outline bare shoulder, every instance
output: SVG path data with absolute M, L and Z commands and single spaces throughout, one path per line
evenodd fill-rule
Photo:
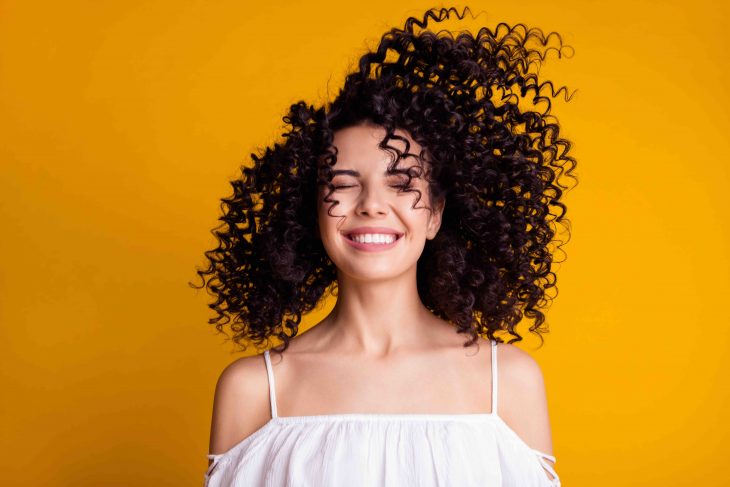
M 501 343 L 497 345 L 499 391 L 498 398 L 498 410 L 499 414 L 527 445 L 532 448 L 548 454 L 553 454 L 551 432 L 545 384 L 542 370 L 536 359 L 529 353 L 512 344 Z
M 544 392 L 544 379 L 541 367 L 535 358 L 528 352 L 512 344 L 504 343 L 498 343 L 498 349 L 499 371 L 501 381 L 506 381 L 511 386 L 518 387 L 525 392 L 530 392 L 534 393 Z
M 224 453 L 264 425 L 270 418 L 270 408 L 268 392 L 268 382 L 263 355 L 258 355 L 239 358 L 224 368 L 217 381 L 215 390 L 210 439 L 210 454 L 216 454 Z

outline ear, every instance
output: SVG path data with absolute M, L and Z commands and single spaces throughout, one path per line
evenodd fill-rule
M 434 239 L 438 232 L 441 226 L 444 208 L 445 208 L 445 198 L 441 198 L 434 208 L 429 220 L 427 231 L 427 239 L 430 240 Z

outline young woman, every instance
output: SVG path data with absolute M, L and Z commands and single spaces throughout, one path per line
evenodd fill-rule
M 215 231 L 220 246 L 208 252 L 207 287 L 215 295 L 216 329 L 229 324 L 235 343 L 255 342 L 264 354 L 235 360 L 220 374 L 215 393 L 206 486 L 557 486 L 544 380 L 536 360 L 510 343 L 523 339 L 515 328 L 524 315 L 535 320 L 530 331 L 541 337 L 547 289 L 555 285 L 550 244 L 555 241 L 554 223 L 566 221 L 559 176 L 569 176 L 575 164 L 549 110 L 549 99 L 539 93 L 545 87 L 529 69 L 544 58 L 549 40 L 539 30 L 505 26 L 452 36 L 413 28 L 448 18 L 453 9 L 431 10 L 384 35 L 377 50 L 364 55 L 332 104 L 317 108 L 298 102 L 284 119 L 291 127 L 283 142 L 252 156 L 254 164 L 232 183 L 234 195 L 224 199 L 223 225 Z M 297 333 L 302 315 L 313 310 L 328 292 L 338 297 L 332 312 L 305 333 Z M 548 105 L 543 112 L 519 108 L 516 92 Z M 267 347 L 272 336 L 282 341 L 278 349 Z M 497 337 L 496 332 L 514 337 L 510 342 Z

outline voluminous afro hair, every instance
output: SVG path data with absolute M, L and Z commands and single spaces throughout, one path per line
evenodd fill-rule
M 301 101 L 293 104 L 283 119 L 288 129 L 283 141 L 252 155 L 253 166 L 241 168 L 242 178 L 231 181 L 234 195 L 222 199 L 222 224 L 212 231 L 218 241 L 218 247 L 205 253 L 210 265 L 197 273 L 210 293 L 217 299 L 209 305 L 218 315 L 208 321 L 220 332 L 228 324 L 234 341 L 246 349 L 245 342 L 254 342 L 259 348 L 273 336 L 282 341 L 284 351 L 298 331 L 302 315 L 314 309 L 326 293 L 336 294 L 336 269 L 318 236 L 316 200 L 320 184 L 328 187 L 332 195 L 331 166 L 337 160 L 332 135 L 338 129 L 362 123 L 381 125 L 387 132 L 379 147 L 397 153 L 390 171 L 404 154 L 386 143 L 392 139 L 407 140 L 393 133 L 397 128 L 407 131 L 423 148 L 418 158 L 429 161 L 428 183 L 432 198 L 446 198 L 442 224 L 436 238 L 427 241 L 417 269 L 417 286 L 422 302 L 437 316 L 453 324 L 456 332 L 470 336 L 465 346 L 473 345 L 480 336 L 501 341 L 494 332 L 506 332 L 514 338 L 507 343 L 523 340 L 515 327 L 525 316 L 535 321 L 529 329 L 543 339 L 545 316 L 540 308 L 550 304 L 546 291 L 556 286 L 553 259 L 552 243 L 564 243 L 555 239 L 557 222 L 571 230 L 561 198 L 566 187 L 558 181 L 575 170 L 575 159 L 567 155 L 572 144 L 559 136 L 559 125 L 550 112 L 550 97 L 558 95 L 550 81 L 539 83 L 536 71 L 550 50 L 562 53 L 562 39 L 556 32 L 546 36 L 538 29 L 500 23 L 494 32 L 484 27 L 476 34 L 425 31 L 429 21 L 442 22 L 453 12 L 461 20 L 468 6 L 460 16 L 454 8 L 427 10 L 422 19 L 408 18 L 403 29 L 394 28 L 382 36 L 378 48 L 361 56 L 357 70 L 347 75 L 342 88 L 332 104 L 316 107 Z M 544 111 L 519 108 L 519 102 L 531 92 L 533 108 L 544 104 Z M 559 41 L 558 48 L 548 46 L 551 37 Z

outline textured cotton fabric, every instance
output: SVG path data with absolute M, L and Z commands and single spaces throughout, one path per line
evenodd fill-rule
M 204 487 L 302 486 L 311 487 L 358 487 L 362 486 L 417 487 L 523 487 L 560 486 L 560 481 L 554 469 L 545 459 L 555 462 L 555 457 L 530 447 L 497 415 L 497 341 L 491 341 L 493 412 L 468 414 L 337 414 L 281 417 L 277 415 L 274 379 L 268 349 L 264 354 L 268 376 L 272 418 L 263 426 L 224 453 L 207 455 L 213 461 L 204 476 Z M 545 470 L 549 471 L 554 478 L 550 479 Z

